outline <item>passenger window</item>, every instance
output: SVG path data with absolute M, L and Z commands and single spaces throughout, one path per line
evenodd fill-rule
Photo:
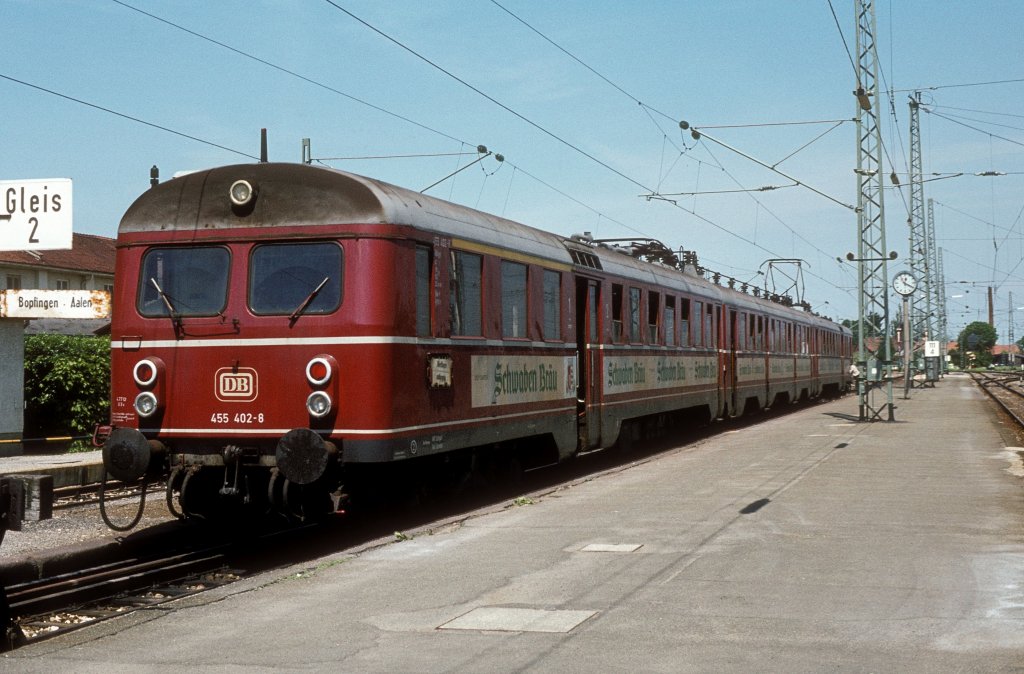
M 692 342 L 694 346 L 700 346 L 703 344 L 702 339 L 703 338 L 702 329 L 703 303 L 698 301 L 693 301 L 693 327 Z
M 660 294 L 656 292 L 648 291 L 648 310 L 647 314 L 648 330 L 648 344 L 656 344 L 659 342 L 658 335 L 658 326 L 660 303 Z
M 560 327 L 561 281 L 561 273 L 544 269 L 543 276 L 543 340 L 561 340 Z
M 675 346 L 675 297 L 666 297 L 665 302 L 664 320 L 665 330 L 665 344 L 668 346 Z
M 624 336 L 623 327 L 623 286 L 618 284 L 612 284 L 612 341 L 617 343 L 623 341 Z
M 505 261 L 501 262 L 502 334 L 504 338 L 520 338 L 527 337 L 526 331 L 527 317 L 527 265 Z
M 214 247 L 196 248 L 156 248 L 146 251 L 138 280 L 138 290 L 137 311 L 146 317 L 163 317 L 171 314 L 172 309 L 177 315 L 217 315 L 227 303 L 227 279 L 231 264 L 231 257 L 226 248 Z
M 640 342 L 640 307 L 641 293 L 640 289 L 631 287 L 630 290 L 630 327 L 629 338 L 631 343 Z
M 479 255 L 453 250 L 451 254 L 450 289 L 451 332 L 452 336 L 482 336 L 482 259 Z
M 679 342 L 681 346 L 686 346 L 690 345 L 690 332 L 689 328 L 690 322 L 690 300 L 687 298 L 680 298 L 680 329 Z
M 231 259 L 229 251 L 221 247 L 184 247 L 180 248 L 154 248 L 147 251 L 143 259 L 139 280 L 137 308 L 141 316 L 152 317 L 170 316 L 172 311 L 179 316 L 214 316 L 226 308 L 228 281 Z
M 267 315 L 290 315 L 301 309 L 303 314 L 325 314 L 333 312 L 340 305 L 342 286 L 342 249 L 338 244 L 326 243 L 270 244 L 260 245 L 254 248 L 250 258 L 249 281 L 249 306 L 253 313 Z

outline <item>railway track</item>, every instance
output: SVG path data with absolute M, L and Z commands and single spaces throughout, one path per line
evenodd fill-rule
M 972 379 L 1015 420 L 1020 427 L 1024 430 L 1024 380 L 1020 373 L 1006 373 L 970 372 Z
M 192 552 L 143 560 L 123 560 L 52 577 L 10 586 L 7 591 L 11 613 L 20 616 L 6 646 L 10 648 L 32 643 L 68 632 L 91 623 L 194 594 L 237 580 L 242 576 L 225 568 L 223 553 L 213 550 L 198 550 Z
M 62 487 L 54 489 L 53 510 L 64 510 L 94 505 L 99 503 L 100 482 L 81 485 Z M 109 502 L 127 499 L 136 499 L 140 498 L 141 488 L 137 485 L 125 485 L 118 481 L 109 481 L 105 488 L 105 500 Z M 147 491 L 154 494 L 162 494 L 165 488 L 165 483 L 159 482 L 147 486 Z
M 177 526 L 152 537 L 139 546 L 156 552 L 142 556 L 127 551 L 122 557 L 112 555 L 79 568 L 7 585 L 6 591 L 10 615 L 14 618 L 12 627 L 0 646 L 0 650 L 7 650 L 54 637 L 96 622 L 193 595 L 234 582 L 259 571 L 299 561 L 309 552 L 322 553 L 322 547 L 301 541 L 319 526 L 309 524 L 251 532 L 229 532 L 217 528 L 189 527 L 189 532 Z

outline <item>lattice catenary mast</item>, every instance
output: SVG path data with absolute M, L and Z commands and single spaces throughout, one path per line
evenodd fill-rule
M 889 258 L 886 249 L 881 161 L 882 151 L 880 127 L 877 50 L 875 41 L 876 27 L 873 0 L 854 0 L 857 19 L 856 43 L 858 60 L 856 97 L 858 101 L 856 123 L 858 139 L 856 172 L 858 184 L 858 253 L 856 258 L 859 274 L 858 359 L 864 375 L 858 382 L 860 420 L 877 420 L 887 413 L 887 420 L 893 420 L 893 390 L 891 378 L 891 342 L 889 332 L 889 320 L 887 262 Z M 885 389 L 885 401 L 876 402 L 875 398 L 880 389 Z
M 909 256 L 910 272 L 917 278 L 919 291 L 910 296 L 910 316 L 912 353 L 904 355 L 914 361 L 922 340 L 934 338 L 930 323 L 931 288 L 928 240 L 925 217 L 924 189 L 923 184 L 919 117 L 920 91 L 910 98 L 910 177 Z

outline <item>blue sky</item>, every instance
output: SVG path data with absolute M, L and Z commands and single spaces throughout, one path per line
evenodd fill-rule
M 500 164 L 491 155 L 428 193 L 562 234 L 587 231 L 604 238 L 640 235 L 697 251 L 707 267 L 760 285 L 767 257 L 804 259 L 806 297 L 818 311 L 838 319 L 857 316 L 856 269 L 835 259 L 857 249 L 856 215 L 840 204 L 856 204 L 854 124 L 855 74 L 841 36 L 854 50 L 854 2 L 832 0 L 839 27 L 826 0 L 722 2 L 566 0 L 299 1 L 0 0 L 0 98 L 3 102 L 0 180 L 66 177 L 74 180 L 74 231 L 115 237 L 120 215 L 148 185 L 150 165 L 158 165 L 164 180 L 181 171 L 248 161 L 259 153 L 259 129 L 268 128 L 271 161 L 300 161 L 302 138 L 310 138 L 314 159 L 419 191 L 473 160 L 479 144 L 506 157 Z M 884 87 L 883 130 L 886 170 L 907 173 L 908 92 L 919 88 L 930 112 L 920 115 L 924 173 L 966 175 L 925 183 L 925 197 L 935 201 L 936 234 L 944 256 L 951 333 L 987 316 L 985 286 L 995 285 L 999 341 L 1006 341 L 1010 302 L 1024 307 L 1024 188 L 1024 73 L 1019 39 L 1024 2 L 877 1 L 877 41 Z M 889 276 L 906 266 L 908 190 L 885 190 L 887 248 L 899 252 Z M 711 141 L 696 142 L 677 127 L 683 121 L 820 191 L 823 197 Z M 1015 312 L 1016 338 L 1024 337 L 1024 309 Z M 480 91 L 474 90 L 417 57 L 398 42 Z M 442 155 L 385 159 L 334 159 L 396 155 Z M 653 190 L 671 197 L 675 202 L 644 197 Z M 181 27 L 174 27 L 125 6 L 130 5 Z M 63 98 L 78 99 L 148 124 Z M 1007 175 L 980 178 L 973 173 L 995 170 Z

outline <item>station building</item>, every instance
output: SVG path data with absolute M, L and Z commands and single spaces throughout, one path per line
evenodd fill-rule
M 94 235 L 73 233 L 71 250 L 21 251 L 0 251 L 0 290 L 102 290 L 113 291 L 115 268 L 115 239 Z M 23 375 L 23 334 L 50 333 L 73 335 L 89 335 L 101 330 L 110 323 L 107 319 L 0 319 L 0 379 L 7 382 L 18 381 Z M 7 445 L 4 441 L 19 438 L 23 427 L 23 394 L 21 386 L 0 385 L 0 456 L 19 453 L 22 448 Z
M 85 290 L 113 290 L 115 262 L 115 239 L 87 234 L 73 233 L 72 250 L 22 251 L 0 251 L 0 289 Z
M 74 233 L 72 242 L 73 248 L 69 250 L 24 251 L 0 251 L 0 290 L 105 290 L 113 294 L 115 263 L 116 239 L 94 235 Z M 84 335 L 93 333 L 107 324 L 105 320 L 33 319 L 25 327 L 25 334 L 51 333 Z

